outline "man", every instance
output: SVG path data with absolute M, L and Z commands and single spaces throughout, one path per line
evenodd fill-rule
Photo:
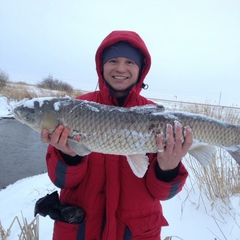
M 166 200 L 174 196 L 182 189 L 188 174 L 181 161 L 189 149 L 192 143 L 192 131 L 187 125 L 184 132 L 179 122 L 174 125 L 168 125 L 166 129 L 167 137 L 165 142 L 162 135 L 158 135 L 156 141 L 158 145 L 158 153 L 149 153 L 149 167 L 142 178 L 135 176 L 125 156 L 115 155 L 109 155 L 93 152 L 84 157 L 78 156 L 67 144 L 67 137 L 70 131 L 67 127 L 59 126 L 50 138 L 47 130 L 43 130 L 41 134 L 42 141 L 50 143 L 46 157 L 49 177 L 57 187 L 61 188 L 60 201 L 83 209 L 86 214 L 84 221 L 79 224 L 72 224 L 61 221 L 55 221 L 53 237 L 54 240 L 71 240 L 94 239 L 115 240 L 126 239 L 139 240 L 143 239 L 154 240 L 160 239 L 161 227 L 166 226 L 167 222 L 163 216 L 160 200 Z M 144 86 L 144 80 L 151 66 L 151 58 L 145 43 L 137 33 L 129 31 L 112 31 L 102 42 L 97 50 L 95 59 L 99 86 L 99 90 L 77 97 L 81 99 L 97 102 L 102 104 L 128 107 L 144 105 L 153 103 L 139 94 Z M 81 141 L 80 136 L 75 139 Z

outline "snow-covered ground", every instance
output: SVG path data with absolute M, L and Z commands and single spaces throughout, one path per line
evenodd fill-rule
M 198 188 L 193 188 L 195 180 L 191 173 L 182 192 L 169 201 L 162 202 L 165 216 L 169 223 L 168 227 L 163 228 L 162 235 L 162 240 L 175 240 L 179 239 L 186 240 L 240 240 L 240 195 L 229 198 L 229 201 L 223 202 L 219 199 L 214 202 L 208 200 Z M 17 216 L 23 226 L 22 214 L 29 224 L 34 218 L 34 210 L 35 202 L 40 198 L 58 189 L 51 183 L 46 173 L 39 175 L 20 180 L 4 189 L 0 190 L 0 197 L 1 201 L 0 208 L 0 223 L 6 232 L 16 215 Z M 40 216 L 39 221 L 40 240 L 50 240 L 52 235 L 53 221 L 48 217 L 45 218 Z M 11 106 L 15 103 L 9 103 L 5 97 L 0 97 L 0 117 L 10 116 Z M 18 239 L 18 235 L 21 231 L 18 223 L 15 221 L 11 229 L 10 235 L 7 239 L 11 240 Z
M 0 119 L 4 117 L 10 117 L 12 116 L 11 109 L 12 111 L 12 106 L 16 103 L 12 102 L 9 102 L 7 98 L 8 97 L 1 97 L 0 95 Z
M 232 197 L 229 202 L 225 204 L 219 200 L 219 201 L 213 203 L 205 199 L 199 203 L 199 190 L 195 189 L 193 190 L 188 179 L 186 186 L 181 193 L 170 200 L 162 202 L 165 215 L 170 225 L 170 226 L 163 228 L 162 235 L 163 240 L 170 236 L 173 240 L 177 239 L 190 240 L 240 240 L 240 201 L 239 197 Z M 35 202 L 40 198 L 58 189 L 50 182 L 50 181 L 46 173 L 43 174 L 27 178 L 20 180 L 4 189 L 0 191 L 0 197 L 1 201 L 0 208 L 0 218 L 3 228 L 7 231 L 16 215 L 17 216 L 23 226 L 22 214 L 29 224 L 34 218 L 34 210 Z M 43 217 L 39 216 L 39 226 L 40 240 L 50 240 L 52 235 L 53 221 L 48 217 Z M 20 234 L 20 228 L 17 222 L 12 225 L 11 234 L 8 239 L 18 239 L 18 234 Z

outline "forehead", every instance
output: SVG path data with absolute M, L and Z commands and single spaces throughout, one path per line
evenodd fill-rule
M 121 62 L 125 62 L 128 61 L 129 62 L 130 61 L 136 64 L 136 63 L 133 59 L 126 57 L 112 57 L 114 58 L 110 58 L 104 65 L 108 62 L 110 62 L 114 60 L 115 61 Z

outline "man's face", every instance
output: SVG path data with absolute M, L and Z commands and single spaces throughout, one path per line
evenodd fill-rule
M 123 91 L 137 82 L 139 74 L 139 68 L 137 64 L 132 60 L 128 58 L 122 57 L 116 57 L 118 58 L 113 58 L 108 60 L 103 66 L 103 74 L 105 81 L 107 81 L 110 86 L 117 92 L 118 91 Z

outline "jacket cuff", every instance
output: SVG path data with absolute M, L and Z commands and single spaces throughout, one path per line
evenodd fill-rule
M 155 165 L 155 173 L 157 178 L 162 181 L 166 182 L 170 182 L 178 176 L 180 167 L 180 162 L 177 167 L 171 170 L 169 170 L 165 171 L 160 168 L 158 162 L 156 162 Z
M 83 158 L 82 156 L 77 155 L 73 157 L 64 153 L 60 151 L 59 152 L 65 163 L 69 166 L 76 166 L 82 162 Z

